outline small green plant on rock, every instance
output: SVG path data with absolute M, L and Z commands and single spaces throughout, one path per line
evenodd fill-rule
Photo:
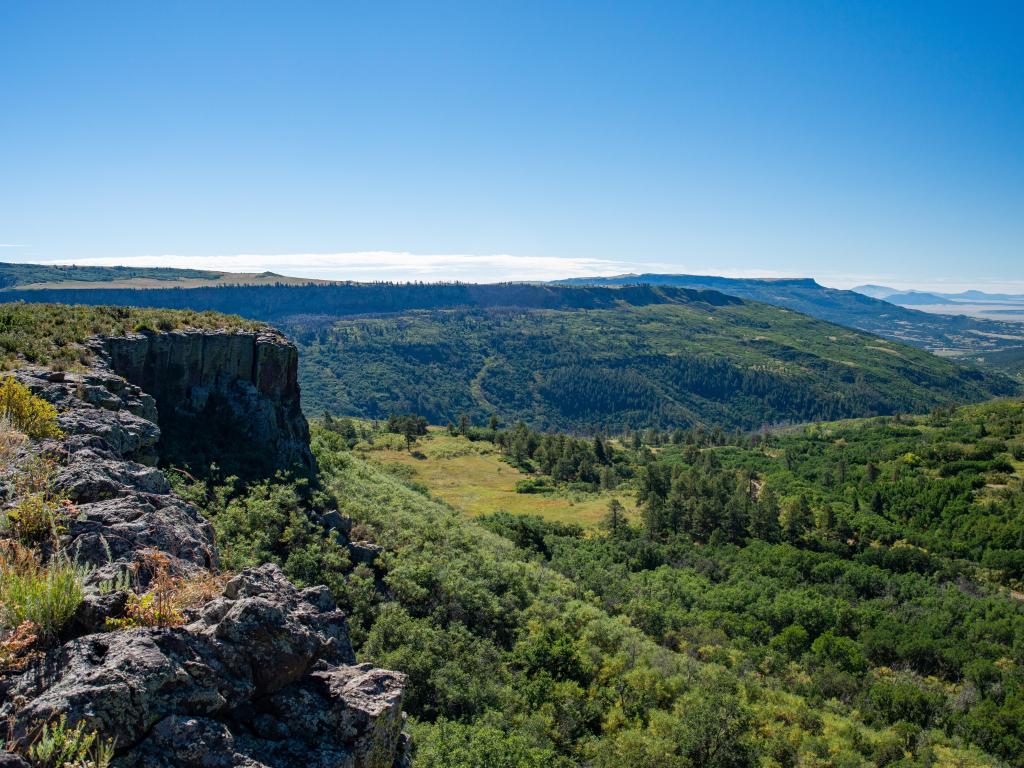
M 9 509 L 3 512 L 0 518 L 0 528 L 23 544 L 28 546 L 41 544 L 48 540 L 57 538 L 62 530 L 60 519 L 60 505 L 53 499 L 42 493 L 33 493 L 22 497 Z
M 25 753 L 25 757 L 34 768 L 107 768 L 113 759 L 114 749 L 112 741 L 101 738 L 96 730 L 88 731 L 84 723 L 68 726 L 66 716 L 62 715 L 58 720 L 44 725 L 38 737 Z
M 152 574 L 148 590 L 142 595 L 130 590 L 124 618 L 107 618 L 107 629 L 130 629 L 140 627 L 175 627 L 185 623 L 188 610 L 207 603 L 221 592 L 225 576 L 212 574 L 187 577 L 174 576 L 171 572 L 169 559 L 165 553 L 157 551 L 146 552 L 140 568 Z M 105 589 L 112 590 L 123 586 L 128 577 L 127 571 L 122 574 L 108 587 L 100 585 L 101 592 Z
M 0 552 L 0 627 L 12 631 L 27 620 L 37 628 L 40 640 L 52 641 L 74 614 L 84 597 L 82 582 L 83 570 L 62 555 L 54 557 L 45 565 L 40 565 L 31 551 L 15 542 L 7 541 Z
M 8 509 L 0 512 L 0 534 L 13 539 L 28 547 L 37 547 L 50 541 L 59 550 L 59 538 L 65 531 L 65 522 L 78 513 L 70 501 L 53 492 L 52 478 L 54 463 L 52 459 L 36 456 L 21 468 L 14 482 L 16 502 Z
M 56 408 L 44 400 L 32 394 L 30 390 L 12 377 L 9 376 L 0 381 L 0 414 L 8 418 L 13 426 L 33 439 L 51 438 L 58 439 L 63 435 L 58 425 Z

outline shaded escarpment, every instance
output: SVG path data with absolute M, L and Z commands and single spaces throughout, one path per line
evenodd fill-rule
M 157 420 L 209 417 L 203 396 L 228 398 L 242 430 L 246 413 L 267 418 L 251 428 L 250 439 L 264 439 L 273 459 L 302 457 L 306 425 L 298 410 L 293 351 L 278 336 L 242 334 L 235 342 L 227 334 L 184 334 L 164 343 L 158 335 L 105 342 L 111 358 L 90 371 L 69 373 L 23 368 L 14 376 L 57 409 L 62 438 L 27 444 L 0 472 L 0 504 L 18 500 L 17 467 L 42 454 L 54 462 L 53 492 L 70 502 L 55 557 L 73 557 L 86 587 L 85 599 L 56 642 L 28 665 L 0 671 L 0 722 L 9 748 L 22 753 L 38 738 L 43 725 L 64 718 L 114 742 L 117 766 L 260 768 L 392 768 L 408 762 L 408 743 L 402 732 L 403 674 L 356 664 L 346 621 L 326 587 L 296 588 L 274 564 L 247 569 L 225 582 L 170 626 L 122 624 L 132 592 L 144 593 L 160 574 L 151 570 L 156 556 L 172 577 L 217 584 L 218 554 L 211 525 L 194 507 L 173 493 L 164 475 L 153 464 L 164 444 Z M 110 369 L 114 368 L 156 389 L 157 397 Z M 19 758 L 0 749 L 0 765 L 23 765 Z
M 308 426 L 301 411 L 295 347 L 276 332 L 216 332 L 191 330 L 162 333 L 149 332 L 102 340 L 102 354 L 111 370 L 155 398 L 162 434 L 160 456 L 166 463 L 199 468 L 214 461 L 227 473 L 247 476 L 271 474 L 275 469 L 312 470 L 315 462 L 310 451 Z

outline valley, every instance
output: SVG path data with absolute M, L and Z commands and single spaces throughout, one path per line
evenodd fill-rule
M 312 758 L 324 743 L 279 741 L 290 708 L 274 709 L 252 730 L 242 713 L 179 699 L 143 670 L 135 679 L 164 719 L 153 736 L 119 749 L 140 726 L 129 716 L 112 725 L 70 702 L 115 701 L 107 666 L 173 631 L 214 670 L 251 643 L 202 645 L 203 632 L 250 632 L 205 623 L 242 594 L 281 605 L 280 639 L 259 654 L 325 652 L 293 649 L 311 615 L 331 665 L 293 668 L 269 701 L 284 701 L 323 674 L 372 687 L 379 699 L 346 699 L 354 693 L 316 693 L 315 718 L 334 718 L 365 705 L 364 737 L 330 742 L 368 768 L 388 768 L 400 759 L 431 768 L 529 767 L 774 768 L 782 765 L 1018 767 L 1024 748 L 1021 640 L 1024 636 L 1024 405 L 1012 380 L 784 309 L 706 291 L 640 288 L 525 291 L 562 308 L 407 309 L 381 316 L 290 319 L 290 343 L 260 321 L 196 311 L 23 303 L 0 304 L 0 339 L 5 367 L 33 387 L 17 397 L 53 400 L 48 437 L 20 438 L 6 426 L 0 445 L 14 445 L 2 483 L 11 510 L 29 510 L 38 493 L 46 513 L 83 543 L 94 570 L 53 587 L 71 608 L 44 620 L 48 629 L 23 640 L 12 579 L 49 579 L 60 570 L 66 540 L 5 511 L 0 528 L 0 690 L 12 685 L 39 714 L 50 700 L 125 758 L 149 755 L 199 721 L 221 734 L 204 755 L 238 748 L 265 759 L 283 749 Z M 26 460 L 62 440 L 46 484 L 28 485 Z M 21 751 L 32 739 L 28 714 L 2 708 Z M 32 688 L 34 657 L 63 670 L 51 689 Z M 152 541 L 184 563 L 148 576 Z M 215 671 L 203 674 L 216 685 L 241 685 L 259 703 L 262 689 Z M 62 657 L 89 671 L 79 700 Z M 106 566 L 95 530 L 118 542 Z M 109 662 L 85 649 L 98 642 L 117 650 Z M 33 410 L 7 404 L 7 424 Z M 170 665 L 180 663 L 178 646 L 160 646 Z M 62 517 L 65 501 L 82 504 L 78 517 Z
M 109 3 L 9 0 L 0 4 L 3 176 L 0 186 L 0 768 L 1024 768 L 1024 3 L 690 2 Z
M 523 420 L 535 427 L 577 431 L 704 425 L 753 430 L 767 424 L 927 410 L 936 405 L 1015 393 L 1019 386 L 1004 376 L 964 368 L 929 353 L 763 304 L 706 299 L 720 294 L 677 295 L 670 292 L 662 302 L 631 304 L 624 300 L 616 309 L 556 310 L 420 311 L 382 317 L 306 323 L 299 319 L 284 325 L 303 351 L 301 370 L 306 407 L 312 414 L 323 410 L 381 419 L 393 412 L 415 411 L 438 425 L 465 414 L 479 421 L 494 414 L 507 421 Z

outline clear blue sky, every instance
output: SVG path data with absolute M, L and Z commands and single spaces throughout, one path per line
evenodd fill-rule
M 807 274 L 841 285 L 868 279 L 902 285 L 1024 285 L 1024 2 L 971 2 L 442 2 L 74 2 L 9 0 L 0 4 L 0 239 L 0 260 L 153 263 L 264 267 L 345 277 L 497 277 L 651 270 L 735 274 Z

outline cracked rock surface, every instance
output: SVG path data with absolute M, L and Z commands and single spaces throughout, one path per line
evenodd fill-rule
M 73 636 L 32 667 L 0 681 L 0 726 L 23 748 L 43 724 L 63 715 L 115 741 L 118 765 L 163 768 L 292 768 L 390 768 L 408 763 L 407 739 L 402 732 L 404 675 L 355 663 L 345 618 L 325 587 L 295 588 L 274 564 L 240 572 L 183 627 L 99 631 L 106 616 L 124 609 L 125 593 L 89 594 L 67 633 Z M 60 373 L 25 368 L 14 375 L 57 408 L 65 439 L 23 449 L 44 451 L 60 462 L 53 482 L 75 505 L 75 516 L 68 522 L 64 545 L 81 564 L 94 567 L 86 582 L 93 585 L 143 561 L 147 550 L 164 552 L 176 575 L 200 575 L 218 567 L 212 527 L 196 509 L 173 494 L 163 474 L 154 466 L 159 435 L 156 402 L 139 387 L 102 367 L 83 373 Z M 282 377 L 287 391 L 295 356 L 277 349 L 239 361 L 252 339 L 232 342 L 220 339 L 202 359 L 202 381 L 233 386 L 231 377 L 250 369 L 258 384 L 269 388 Z M 10 467 L 0 471 L 0 500 L 10 501 L 13 493 Z M 280 439 L 287 445 L 302 435 L 302 428 L 290 424 Z M 22 766 L 21 758 L 0 750 L 0 766 Z

